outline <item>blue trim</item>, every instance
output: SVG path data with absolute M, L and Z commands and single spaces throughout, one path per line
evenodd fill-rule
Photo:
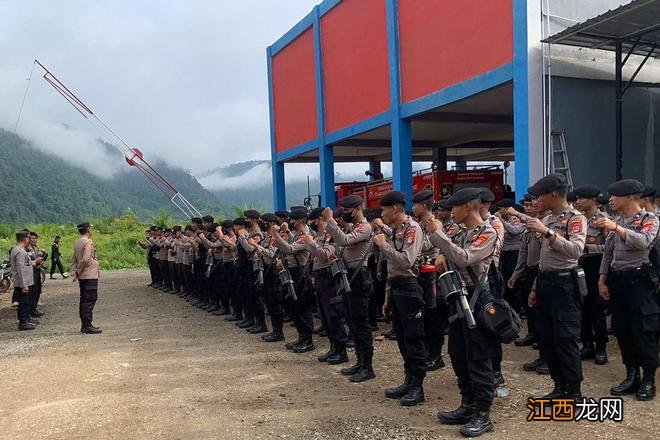
M 313 11 L 308 14 L 292 28 L 270 46 L 271 53 L 271 57 L 274 56 L 285 47 L 297 38 L 308 29 L 313 25 L 314 19 L 314 13 Z
M 284 180 L 284 165 L 276 162 L 276 146 L 274 114 L 273 88 L 272 79 L 272 56 L 271 49 L 267 47 L 267 63 L 268 85 L 269 109 L 270 136 L 271 150 L 271 166 L 272 178 L 273 206 L 275 211 L 284 210 L 286 206 L 286 202 Z
M 402 117 L 407 118 L 427 111 L 474 95 L 507 82 L 513 80 L 513 63 L 507 63 L 503 65 L 485 73 L 447 87 L 441 90 L 402 105 L 401 113 Z
M 319 16 L 321 17 L 327 13 L 333 8 L 339 4 L 343 0 L 325 0 L 320 4 L 318 5 L 319 11 Z
M 380 114 L 364 120 L 355 124 L 334 131 L 325 135 L 325 141 L 329 144 L 333 144 L 341 140 L 387 125 L 390 123 L 391 117 L 390 111 L 387 111 Z
M 393 176 L 393 189 L 405 193 L 408 206 L 412 206 L 412 145 L 411 122 L 402 118 L 400 70 L 398 26 L 398 0 L 386 0 L 389 82 L 390 104 L 390 110 L 389 114 L 391 126 L 392 162 Z
M 275 153 L 275 159 L 278 161 L 285 161 L 303 153 L 305 153 L 317 149 L 319 145 L 319 140 L 316 138 L 304 143 L 288 149 L 282 152 Z
M 529 184 L 529 117 L 528 48 L 527 21 L 527 0 L 513 0 L 514 49 L 513 74 L 514 146 L 515 191 L 518 198 L 527 191 Z

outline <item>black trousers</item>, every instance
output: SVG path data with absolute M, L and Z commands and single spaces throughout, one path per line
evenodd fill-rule
M 435 307 L 430 307 L 431 304 L 425 304 L 424 323 L 424 340 L 427 358 L 432 358 L 440 355 L 444 344 L 444 334 L 448 326 L 449 311 L 448 307 L 442 298 L 436 296 Z M 424 297 L 428 295 L 435 295 L 435 282 L 437 277 L 435 273 L 432 274 L 421 274 L 417 279 L 423 293 L 429 291 Z
M 344 314 L 344 298 L 342 294 L 338 294 L 334 281 L 328 268 L 326 268 L 314 272 L 320 314 L 323 325 L 327 332 L 329 341 L 336 343 L 345 344 L 347 340 L 347 333 L 344 324 L 345 319 Z
M 528 298 L 532 287 L 538 273 L 538 266 L 526 268 L 522 277 L 518 282 L 518 288 L 521 294 L 521 298 L 527 319 L 527 324 L 528 334 L 537 334 L 536 321 L 536 307 L 529 307 L 528 302 Z
M 151 252 L 149 252 L 147 257 L 147 261 L 151 279 L 151 283 L 153 284 L 157 283 L 161 281 L 158 266 L 158 262 L 155 258 Z M 51 267 L 51 273 L 53 270 Z
M 277 274 L 274 269 L 271 269 L 264 279 L 264 286 L 263 290 L 266 309 L 270 317 L 273 331 L 281 333 L 283 331 L 284 307 L 283 292 Z
M 21 287 L 14 287 L 13 295 L 13 299 L 18 303 L 17 313 L 17 317 L 20 323 L 24 323 L 30 318 L 31 314 L 32 305 L 33 299 L 33 286 L 30 286 L 27 293 L 23 293 Z
M 79 309 L 79 315 L 83 326 L 87 326 L 92 325 L 93 317 L 93 310 L 98 297 L 98 279 L 84 279 L 79 281 L 80 296 Z
M 536 292 L 536 318 L 540 329 L 539 342 L 543 355 L 548 365 L 551 376 L 556 383 L 566 383 L 571 384 L 580 383 L 583 379 L 580 353 L 577 340 L 580 334 L 581 316 L 581 299 L 579 291 L 575 287 L 574 280 L 569 270 L 559 272 L 541 272 L 538 278 Z
M 223 279 L 222 268 L 222 263 L 218 260 L 214 260 L 211 272 L 206 280 L 209 302 L 217 305 L 221 304 L 222 291 L 221 293 Z
M 57 268 L 61 275 L 64 276 L 64 270 L 63 265 L 59 257 L 58 259 L 53 259 L 51 262 L 50 276 L 51 278 L 54 274 L 56 269 Z
M 172 287 L 172 286 L 169 269 L 169 265 L 167 260 L 157 260 L 160 276 L 164 287 Z
M 193 277 L 193 269 L 192 271 L 193 266 L 189 264 L 183 264 L 183 288 L 186 293 L 192 293 Z
M 31 297 L 30 313 L 33 314 L 36 312 L 42 291 L 41 271 L 41 267 L 34 267 L 33 271 L 34 275 L 34 286 L 32 286 Z
M 500 259 L 501 271 L 503 282 L 503 297 L 511 306 L 515 310 L 520 313 L 523 307 L 521 293 L 518 285 L 514 286 L 513 290 L 506 285 L 514 271 L 516 266 L 519 252 L 518 250 L 510 250 L 508 251 L 502 251 Z
M 608 340 L 606 319 L 605 314 L 605 303 L 599 295 L 598 290 L 599 269 L 602 259 L 602 255 L 584 257 L 580 260 L 580 264 L 583 268 L 585 272 L 585 278 L 587 286 L 588 294 L 583 300 L 582 311 L 581 341 L 584 346 L 589 346 L 595 343 L 597 349 L 601 350 L 605 350 Z
M 264 297 L 265 277 L 264 275 L 264 285 L 257 285 L 258 273 L 250 268 L 249 282 L 246 287 L 247 291 L 247 302 L 248 316 L 254 318 L 255 321 L 259 323 L 265 323 Z
M 640 366 L 648 369 L 657 368 L 660 330 L 660 300 L 652 282 L 641 270 L 611 272 L 608 276 L 608 284 L 614 321 L 615 333 L 621 352 L 623 363 L 627 366 L 636 367 Z
M 298 299 L 296 302 L 291 298 L 287 298 L 287 301 L 290 305 L 291 317 L 301 340 L 311 340 L 314 331 L 313 310 L 315 298 L 313 289 L 303 267 L 294 267 L 289 269 L 291 276 L 294 281 L 294 285 Z
M 369 320 L 369 301 L 373 291 L 371 275 L 367 267 L 348 269 L 348 279 L 354 278 L 350 284 L 351 292 L 344 297 L 345 311 L 345 315 L 348 321 L 350 331 L 355 341 L 355 348 L 359 363 L 365 368 L 372 368 L 373 350 L 373 339 L 371 327 Z
M 425 308 L 422 296 L 422 291 L 415 277 L 394 277 L 389 280 L 391 291 L 390 297 L 392 312 L 392 323 L 396 334 L 399 351 L 403 359 L 405 371 L 418 379 L 423 379 L 426 374 L 425 368 L 426 350 L 424 339 L 424 318 Z
M 242 303 L 240 294 L 240 290 L 237 285 L 235 279 L 234 261 L 230 262 L 223 262 L 222 266 L 223 280 L 223 286 L 226 295 L 229 299 L 232 309 L 234 315 L 242 317 Z

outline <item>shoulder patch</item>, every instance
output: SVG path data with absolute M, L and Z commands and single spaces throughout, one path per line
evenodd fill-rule
M 649 222 L 645 222 L 642 226 L 642 231 L 644 232 L 648 232 L 652 230 L 653 228 L 653 221 L 647 221 Z
M 574 234 L 581 233 L 583 228 L 582 221 L 579 219 L 575 219 L 570 221 L 570 232 Z
M 481 233 L 473 240 L 472 245 L 472 246 L 477 248 L 481 246 L 487 241 L 489 237 L 488 234 L 482 233 Z

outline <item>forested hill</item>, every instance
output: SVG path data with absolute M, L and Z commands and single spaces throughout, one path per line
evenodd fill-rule
M 29 142 L 0 128 L 0 223 L 53 222 L 76 222 L 84 219 L 118 215 L 128 209 L 144 220 L 149 220 L 163 209 L 179 217 L 182 216 L 170 202 L 137 171 L 127 166 L 109 179 L 103 179 L 67 163 L 59 157 L 45 153 L 32 147 Z M 222 214 L 232 209 L 221 205 L 216 196 L 202 187 L 196 178 L 181 168 L 173 168 L 158 162 L 154 167 L 166 178 L 203 213 Z

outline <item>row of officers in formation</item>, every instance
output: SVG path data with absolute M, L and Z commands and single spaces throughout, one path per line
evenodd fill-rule
M 607 364 L 608 331 L 605 314 L 610 313 L 625 369 L 624 381 L 610 390 L 613 395 L 633 395 L 639 400 L 654 399 L 660 325 L 660 304 L 658 290 L 658 210 L 654 191 L 635 180 L 623 180 L 608 186 L 609 199 L 604 200 L 598 188 L 586 186 L 575 189 L 570 200 L 565 176 L 551 173 L 534 184 L 520 203 L 505 199 L 496 203 L 490 189 L 464 188 L 435 204 L 433 191 L 420 191 L 412 197 L 412 212 L 406 212 L 406 194 L 392 190 L 381 199 L 379 210 L 364 210 L 364 202 L 357 194 L 342 198 L 337 209 L 293 207 L 290 212 L 264 213 L 247 209 L 242 217 L 215 224 L 213 217 L 195 218 L 186 227 L 150 228 L 142 245 L 148 249 L 152 286 L 178 295 L 195 305 L 225 319 L 271 343 L 284 340 L 283 324 L 292 319 L 299 339 L 286 343 L 286 348 L 298 354 L 313 350 L 314 313 L 317 309 L 331 349 L 317 359 L 332 365 L 348 362 L 347 346 L 355 347 L 355 364 L 340 371 L 353 383 L 374 379 L 372 331 L 383 312 L 388 314 L 403 362 L 403 383 L 385 390 L 385 395 L 408 407 L 425 401 L 423 383 L 427 372 L 444 366 L 441 352 L 447 335 L 448 352 L 462 398 L 458 409 L 438 412 L 440 423 L 461 425 L 460 433 L 473 437 L 494 429 L 489 415 L 496 388 L 504 383 L 501 367 L 503 342 L 538 346 L 540 357 L 523 368 L 551 376 L 555 387 L 544 397 L 581 399 L 582 359 L 592 359 L 598 364 Z M 527 336 L 516 339 L 521 325 L 519 315 L 527 317 Z

